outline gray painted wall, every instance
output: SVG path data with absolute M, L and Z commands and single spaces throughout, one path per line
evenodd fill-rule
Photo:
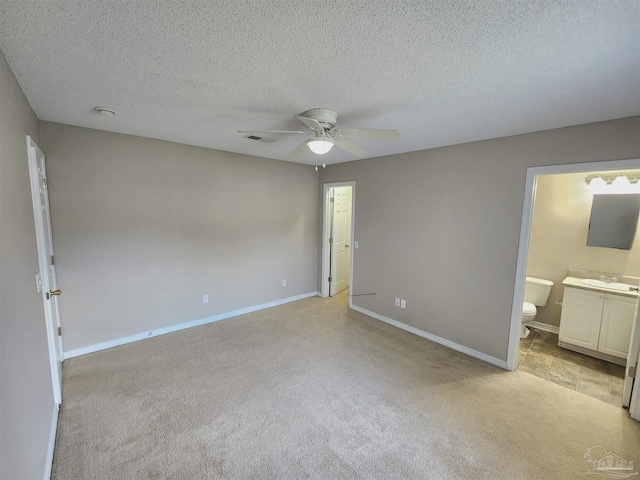
M 317 201 L 318 176 L 312 167 L 131 136 L 45 122 L 40 122 L 41 147 L 47 156 L 53 234 L 59 285 L 63 292 L 60 303 L 66 351 L 297 295 L 317 291 L 318 208 Z M 209 303 L 203 305 L 202 294 L 209 294 Z M 287 279 L 287 287 L 281 287 L 282 279 Z
M 611 273 L 621 275 L 640 276 L 640 234 L 636 234 L 631 250 L 587 246 L 586 242 L 589 226 L 593 195 L 589 190 L 585 180 L 588 174 L 582 173 L 543 175 L 538 177 L 527 269 L 529 275 L 550 280 L 554 283 L 547 306 L 539 308 L 535 320 L 549 325 L 560 326 L 561 307 L 554 302 L 562 298 L 564 289 L 561 283 L 566 276 L 569 268 Z
M 54 408 L 42 298 L 35 289 L 35 276 L 38 271 L 38 264 L 25 135 L 30 135 L 38 142 L 38 129 L 37 120 L 4 57 L 0 52 L 0 328 L 0 479 L 29 480 L 43 478 L 50 430 Z
M 332 165 L 321 171 L 320 183 L 356 180 L 355 241 L 359 241 L 359 249 L 354 250 L 354 294 L 375 292 L 375 296 L 353 297 L 354 304 L 502 360 L 506 360 L 526 171 L 528 166 L 535 166 L 634 158 L 640 157 L 640 116 L 623 119 L 478 142 L 393 156 Z M 407 299 L 406 311 L 394 306 L 394 297 Z

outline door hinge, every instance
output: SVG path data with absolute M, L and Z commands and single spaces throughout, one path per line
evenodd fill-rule
M 43 190 L 47 190 L 48 186 L 46 178 L 43 178 L 42 183 Z
M 332 282 L 332 277 L 329 277 L 328 280 L 330 282 Z
M 330 202 L 333 203 L 335 199 L 333 198 L 335 197 L 330 197 Z
M 634 366 L 629 368 L 628 375 L 633 378 L 636 378 L 637 370 L 637 366 Z
M 332 244 L 333 242 L 333 238 L 329 238 L 329 243 Z
M 51 265 L 55 265 L 55 260 L 53 254 L 51 257 Z
M 62 336 L 62 332 L 61 327 L 59 327 L 57 328 L 58 336 Z

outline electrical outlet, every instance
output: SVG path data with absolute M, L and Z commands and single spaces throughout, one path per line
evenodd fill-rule
M 400 307 L 403 309 L 406 309 L 406 300 L 402 299 L 401 299 L 400 303 Z
M 397 298 L 396 296 L 395 301 L 395 306 L 398 307 L 400 306 L 400 298 Z
M 360 242 L 356 241 L 354 243 L 354 248 L 357 249 L 359 248 L 359 243 Z
M 208 294 L 204 294 L 206 295 L 203 295 L 202 299 L 203 303 L 208 303 L 209 299 Z
M 288 280 L 284 279 L 282 281 L 282 287 L 286 287 L 287 285 L 287 281 Z

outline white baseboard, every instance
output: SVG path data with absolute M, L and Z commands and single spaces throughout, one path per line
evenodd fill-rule
M 314 291 L 299 295 L 245 308 L 208 317 L 141 333 L 125 337 L 64 352 L 64 359 L 67 359 L 134 342 L 185 329 L 203 325 L 249 313 L 307 298 L 320 295 L 318 291 Z
M 558 334 L 559 334 L 559 327 L 543 323 L 537 321 L 533 321 L 526 324 L 527 327 L 532 327 L 536 329 L 553 333 Z
M 54 408 L 52 417 L 52 421 L 46 459 L 44 476 L 44 480 L 50 480 L 51 475 L 55 443 L 56 437 L 58 417 L 59 405 L 54 403 Z
M 502 360 L 496 358 L 462 345 L 456 343 L 441 337 L 437 336 L 390 318 L 352 304 L 352 309 L 381 321 L 440 344 L 452 349 L 505 369 L 507 368 L 506 361 Z

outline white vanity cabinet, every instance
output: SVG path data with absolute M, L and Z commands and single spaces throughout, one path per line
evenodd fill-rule
M 575 345 L 592 350 L 597 350 L 602 319 L 602 313 L 605 294 L 603 293 L 566 287 L 565 286 L 564 290 L 560 325 L 559 332 L 559 341 Z
M 559 334 L 559 342 L 572 345 L 599 352 L 616 357 L 626 359 L 631 335 L 632 326 L 635 319 L 636 299 L 630 297 L 575 288 L 565 287 L 564 292 Z

